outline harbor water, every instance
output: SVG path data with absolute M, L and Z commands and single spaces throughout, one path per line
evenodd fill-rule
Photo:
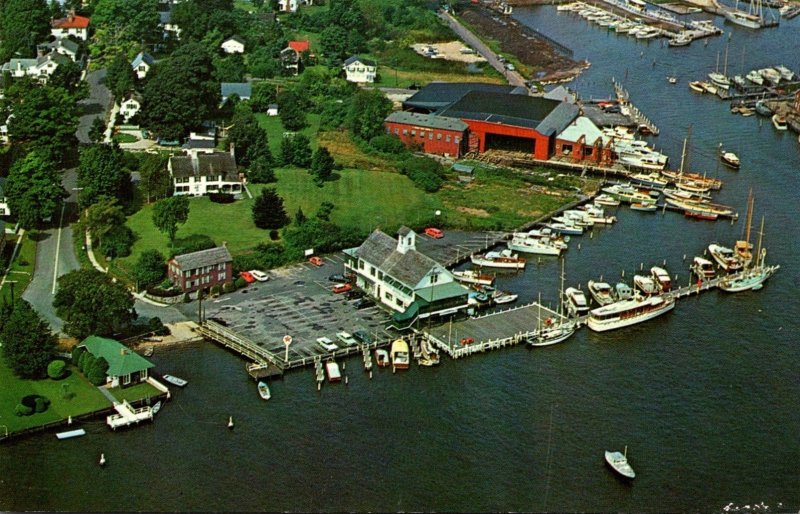
M 725 183 L 715 198 L 740 210 L 739 221 L 691 221 L 674 212 L 644 213 L 618 209 L 619 223 L 573 239 L 566 260 L 566 284 L 576 286 L 601 277 L 611 283 L 654 265 L 664 265 L 680 284 L 688 284 L 690 260 L 714 240 L 730 246 L 741 234 L 749 189 L 755 196 L 754 231 L 764 215 L 767 262 L 782 265 L 761 291 L 730 294 L 714 291 L 680 300 L 672 312 L 647 323 L 601 335 L 584 328 L 563 344 L 534 350 L 521 346 L 398 373 L 376 368 L 371 380 L 356 356 L 346 362 L 347 383 L 325 384 L 318 394 L 310 367 L 271 383 L 272 400 L 261 401 L 242 359 L 207 342 L 155 353 L 156 370 L 189 379 L 151 424 L 111 433 L 100 420 L 86 425 L 88 436 L 64 441 L 44 433 L 0 447 L 0 510 L 141 511 L 553 511 L 712 512 L 734 507 L 754 512 L 766 504 L 772 512 L 800 510 L 800 385 L 796 256 L 800 255 L 797 225 L 800 150 L 795 133 L 777 133 L 766 118 L 732 116 L 727 102 L 690 92 L 687 83 L 713 71 L 718 51 L 724 53 L 727 35 L 679 49 L 617 35 L 577 17 L 546 6 L 515 10 L 514 17 L 573 49 L 577 59 L 586 58 L 593 64 L 573 85 L 584 98 L 613 95 L 612 76 L 623 83 L 633 101 L 662 131 L 653 141 L 678 166 L 683 139 L 691 126 L 689 169 L 720 177 Z M 744 47 L 744 71 L 780 63 L 800 72 L 799 19 L 755 33 L 725 25 L 731 33 L 728 69 L 738 74 Z M 521 301 L 556 302 L 560 268 L 558 260 L 542 258 L 522 274 L 504 276 L 499 285 L 521 294 Z M 622 482 L 604 464 L 603 451 L 624 449 L 638 477 L 631 483 Z M 716 148 L 720 142 L 739 154 L 743 164 L 737 173 L 717 165 Z M 104 468 L 97 464 L 101 452 L 108 461 Z M 675 86 L 666 81 L 668 74 L 679 78 Z M 226 428 L 231 415 L 236 428 Z

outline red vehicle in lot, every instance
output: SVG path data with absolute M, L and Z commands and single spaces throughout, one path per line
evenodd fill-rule
M 332 292 L 336 294 L 344 293 L 349 291 L 352 289 L 352 285 L 349 283 L 346 283 L 342 284 L 338 284 L 332 288 Z
M 250 272 L 246 271 L 240 273 L 240 277 L 244 279 L 248 284 L 252 283 L 256 281 L 256 279 Z
M 314 256 L 309 259 L 309 262 L 314 265 L 318 267 L 322 266 L 324 265 L 324 261 L 320 257 Z
M 432 238 L 437 239 L 442 238 L 444 237 L 444 233 L 439 229 L 434 227 L 429 227 L 424 230 L 425 234 Z

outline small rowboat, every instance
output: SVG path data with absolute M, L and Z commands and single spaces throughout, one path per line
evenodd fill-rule
M 260 397 L 264 400 L 269 400 L 271 397 L 271 393 L 269 388 L 267 384 L 263 381 L 259 381 L 257 385 L 258 392 Z
M 162 406 L 162 402 L 160 400 L 154 404 L 151 409 L 151 411 L 153 415 L 157 414 L 160 410 Z
M 185 380 L 175 376 L 167 374 L 163 375 L 164 380 L 174 385 L 179 387 L 183 387 L 187 385 L 188 382 Z

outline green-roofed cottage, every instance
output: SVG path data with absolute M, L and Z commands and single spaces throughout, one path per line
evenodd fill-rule
M 97 358 L 103 357 L 109 363 L 109 368 L 107 372 L 107 383 L 112 387 L 122 387 L 147 381 L 148 375 L 148 370 L 154 366 L 151 362 L 115 340 L 96 336 L 88 336 L 79 346 L 84 348 Z

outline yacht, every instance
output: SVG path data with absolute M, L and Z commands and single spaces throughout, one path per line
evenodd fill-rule
M 612 467 L 612 469 L 625 478 L 631 479 L 635 478 L 635 473 L 633 469 L 629 464 L 626 457 L 627 451 L 627 446 L 624 452 L 625 453 L 605 451 L 605 459 L 608 465 Z
M 708 246 L 708 251 L 711 256 L 724 271 L 733 272 L 741 270 L 743 266 L 742 262 L 731 248 L 725 247 L 715 243 L 713 243 Z
M 714 267 L 713 262 L 701 257 L 696 256 L 693 260 L 690 270 L 700 279 L 707 279 L 714 278 L 716 274 Z
M 587 285 L 587 287 L 592 297 L 598 305 L 603 306 L 614 302 L 613 291 L 612 287 L 606 282 L 598 282 L 590 280 Z
M 660 296 L 653 296 L 644 298 L 634 298 L 613 303 L 590 311 L 587 324 L 590 329 L 599 332 L 617 329 L 639 323 L 656 317 L 673 309 L 675 305 L 675 298 Z
M 657 282 L 650 277 L 643 275 L 635 275 L 633 279 L 634 285 L 637 288 L 646 296 L 656 295 L 659 292 Z
M 500 251 L 490 251 L 483 254 L 475 255 L 471 255 L 471 262 L 477 266 L 486 267 L 521 270 L 525 268 L 526 260 L 520 257 L 509 249 L 505 249 Z
M 574 316 L 579 316 L 584 314 L 590 309 L 585 294 L 580 290 L 574 287 L 570 287 L 565 290 L 565 295 L 567 302 L 567 310 Z
M 763 85 L 764 81 L 764 79 L 759 73 L 757 70 L 750 70 L 752 71 L 748 72 L 745 78 L 751 82 L 758 85 Z
M 562 250 L 562 246 L 549 238 L 540 238 L 528 236 L 519 236 L 515 235 L 511 240 L 507 242 L 507 246 L 510 251 L 534 254 L 558 256 Z

